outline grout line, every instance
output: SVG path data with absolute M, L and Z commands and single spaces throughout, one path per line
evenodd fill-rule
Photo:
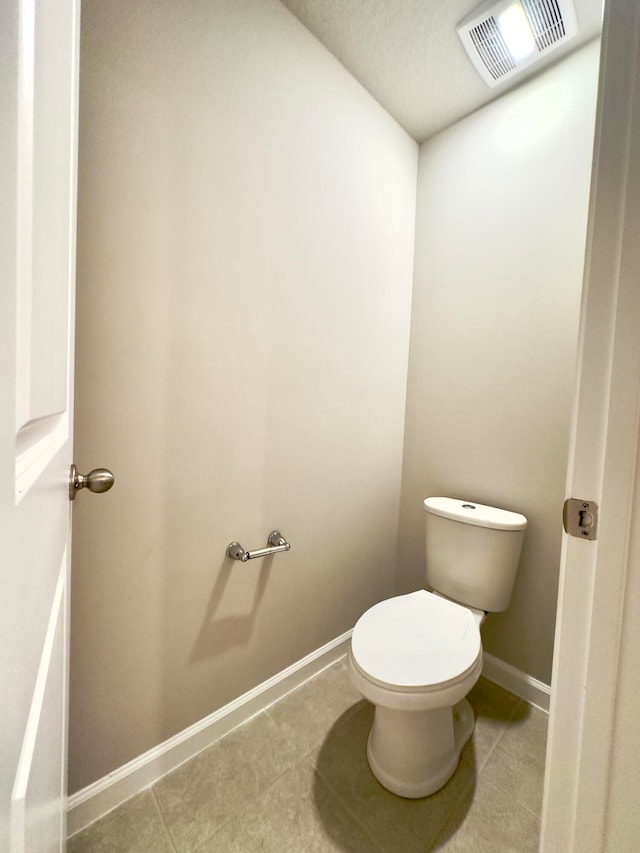
M 222 737 L 247 722 L 283 696 L 343 658 L 351 630 L 341 635 L 197 722 L 69 797 L 67 801 L 67 835 L 71 837 L 178 768 L 212 745 Z
M 512 791 L 506 788 L 498 781 L 495 780 L 490 783 L 507 795 L 514 803 L 528 812 L 539 821 L 541 821 L 541 813 L 536 812 L 536 811 L 513 795 Z
M 294 760 L 269 782 L 258 790 L 247 804 L 247 806 L 229 817 L 217 826 L 214 833 L 208 837 L 207 841 L 211 840 L 220 829 L 228 824 L 241 818 L 246 814 L 254 810 L 256 801 L 272 788 L 286 775 L 304 763 L 304 757 Z M 268 713 L 268 710 L 263 710 L 260 715 L 268 717 L 281 734 L 283 734 L 273 719 Z M 298 749 L 296 744 L 291 745 Z
M 537 821 L 539 829 L 541 822 L 541 814 L 535 811 L 515 797 L 510 790 L 504 787 L 498 781 L 492 781 L 486 784 L 491 785 L 499 790 L 509 798 L 515 806 L 523 809 L 533 817 Z
M 306 760 L 302 758 L 294 761 L 283 769 L 282 771 L 268 783 L 260 788 L 251 798 L 247 803 L 245 807 L 227 817 L 215 825 L 210 833 L 198 840 L 198 846 L 195 853 L 199 853 L 205 850 L 205 845 L 214 840 L 217 833 L 232 822 L 240 820 L 246 814 L 254 809 L 256 801 L 261 797 L 283 778 L 286 774 L 291 772 Z M 163 816 L 163 820 L 169 834 L 175 853 L 179 853 L 178 849 L 162 812 L 162 807 L 156 797 L 158 805 Z M 266 715 L 266 711 L 260 713 Z
M 337 806 L 366 837 L 374 850 L 380 853 L 388 853 L 382 843 L 362 820 L 361 810 L 339 791 L 312 759 L 323 739 L 309 749 L 298 744 L 295 740 L 273 717 L 270 711 L 294 692 L 301 691 L 329 668 L 342 669 L 346 666 L 342 658 L 326 666 L 318 673 L 254 716 L 252 721 L 263 714 L 292 748 L 291 763 L 259 790 L 252 802 L 263 796 L 286 775 L 301 767 L 309 769 Z M 509 715 L 500 725 L 497 735 L 481 765 L 476 765 L 475 779 L 469 781 L 455 798 L 441 821 L 437 832 L 428 849 L 437 850 L 441 839 L 468 796 L 471 786 L 479 787 L 489 761 L 514 719 L 522 709 L 535 706 L 519 697 Z M 172 851 L 178 853 L 178 848 L 166 818 L 154 784 L 148 787 L 151 792 L 155 808 Z M 212 833 L 204 841 L 205 845 L 213 840 L 217 832 L 230 823 L 241 819 L 254 805 L 248 803 L 246 807 L 217 825 Z M 534 810 L 514 797 L 511 792 L 494 782 L 513 802 L 539 821 L 541 817 Z M 363 713 L 365 709 L 354 706 L 349 710 L 348 719 Z M 224 741 L 232 731 L 219 740 Z M 205 850 L 200 839 L 200 849 Z M 194 760 L 189 759 L 185 765 Z M 247 724 L 248 720 L 238 728 Z
M 335 660 L 327 664 L 321 669 L 311 675 L 303 681 L 292 688 L 284 694 L 275 699 L 263 708 L 260 713 L 267 711 L 293 694 L 307 686 L 321 675 L 324 674 L 331 668 L 340 666 L 346 657 L 346 653 Z
M 294 694 L 309 686 L 322 675 L 327 673 L 329 669 L 346 672 L 345 654 L 343 655 L 298 686 L 267 707 L 264 712 L 293 747 L 301 753 L 303 758 L 307 757 L 317 750 L 327 733 L 322 735 L 309 746 L 297 742 L 287 729 L 278 722 L 271 712 L 276 707 Z M 358 702 L 356 701 L 353 706 L 345 709 L 341 716 L 350 713 Z
M 514 705 L 512 712 L 499 728 L 499 732 L 492 745 L 481 764 L 476 766 L 478 777 L 487 765 L 498 745 L 505 735 L 519 708 L 523 705 L 530 707 L 537 707 L 523 699 L 518 698 L 518 700 Z
M 155 785 L 151 785 L 149 790 L 150 790 L 156 809 L 159 814 L 160 818 L 171 847 L 174 853 L 177 853 L 177 849 L 160 803 L 156 794 Z
M 516 703 L 512 712 L 502 727 L 499 734 L 494 744 L 487 757 L 487 759 L 492 755 L 495 749 L 508 732 L 510 727 L 519 711 L 523 708 L 531 708 L 538 707 L 523 699 L 518 699 L 520 700 Z
M 542 818 L 542 814 L 535 811 L 525 804 L 520 802 L 517 800 L 515 801 L 535 817 L 538 821 L 540 823 Z
M 453 819 L 455 815 L 459 812 L 461 804 L 466 801 L 470 790 L 475 791 L 479 784 L 479 769 L 476 765 L 474 774 L 462 788 L 458 795 L 454 800 L 444 819 L 441 824 L 439 829 L 430 846 L 429 851 L 437 850 L 439 846 L 438 842 Z M 463 762 L 461 753 L 458 765 L 454 774 L 457 773 L 460 767 Z M 465 813 L 466 816 L 471 807 L 471 803 Z M 454 778 L 452 776 L 448 783 Z M 473 800 L 473 795 L 471 801 Z
M 500 731 L 481 763 L 479 764 L 476 763 L 476 774 L 479 780 L 480 774 L 486 767 L 495 750 L 498 743 L 504 735 L 504 728 L 501 727 Z
M 258 791 L 252 802 L 247 804 L 247 807 L 217 824 L 212 834 L 205 839 L 207 842 L 214 838 L 216 833 L 229 823 L 240 818 L 250 810 L 253 802 L 264 794 L 276 784 L 288 773 L 303 764 L 307 764 L 304 748 L 294 741 L 292 737 L 281 727 L 270 713 L 270 709 L 298 691 L 303 689 L 331 667 L 340 667 L 343 659 L 339 659 L 331 663 L 273 703 L 222 737 L 215 743 L 221 743 L 232 734 L 261 716 L 268 718 L 272 724 L 294 749 L 299 756 L 267 784 Z M 151 787 L 153 795 L 162 816 L 163 822 L 172 844 L 173 849 L 178 853 L 171 831 L 167 823 L 159 800 L 156 795 L 155 784 Z M 194 756 L 183 763 L 181 768 L 193 761 Z M 314 750 L 315 746 L 309 750 L 309 754 Z
M 524 707 L 546 714 L 545 710 L 524 699 L 520 699 L 516 704 L 512 713 L 501 728 L 500 733 L 488 754 L 484 762 L 478 770 L 478 783 L 480 783 L 480 772 L 484 770 L 499 744 L 508 732 L 510 725 L 520 710 Z M 510 798 L 514 803 L 523 808 L 532 815 L 540 822 L 542 814 L 535 811 L 512 794 L 511 790 L 503 786 L 499 781 L 494 780 L 490 783 L 498 788 Z
M 360 829 L 379 853 L 388 853 L 371 834 L 369 830 L 361 821 L 359 816 L 350 808 L 342 795 L 335 789 L 314 764 L 309 754 L 304 760 L 329 794 L 332 799 L 336 800 L 339 806 L 347 815 Z
M 440 840 L 446 841 L 455 835 L 455 832 L 450 833 L 446 838 L 443 838 L 449 826 L 459 811 L 462 803 L 466 800 L 468 793 L 471 789 L 475 790 L 479 783 L 479 778 L 477 774 L 475 779 L 468 782 L 461 791 L 448 812 L 437 833 L 427 850 L 432 851 L 436 851 L 441 847 Z M 473 798 L 472 796 L 471 802 L 463 817 L 470 811 Z M 460 820 L 456 825 L 459 829 L 464 820 Z
M 294 737 L 287 731 L 285 727 L 281 726 L 273 716 L 271 715 L 270 710 L 276 703 L 268 708 L 263 713 L 269 718 L 278 731 L 295 751 L 301 755 L 301 760 L 305 759 L 307 755 L 311 753 L 315 748 L 315 744 L 306 752 L 306 748 L 296 741 Z

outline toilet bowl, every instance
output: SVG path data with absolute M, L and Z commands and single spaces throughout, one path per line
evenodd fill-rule
M 376 706 L 374 720 L 367 747 L 367 758 L 373 773 L 385 788 L 402 797 L 415 798 L 427 796 L 442 787 L 455 771 L 463 747 L 473 732 L 473 713 L 465 697 L 478 679 L 482 668 L 482 649 L 479 626 L 485 614 L 423 590 L 381 601 L 364 613 L 354 628 L 348 662 L 352 682 L 365 698 Z
M 487 612 L 500 612 L 509 607 L 527 523 L 525 515 L 487 505 L 446 497 L 425 498 L 425 579 L 432 592 L 423 589 L 378 603 L 363 614 L 353 630 L 349 660 L 350 677 L 358 690 L 377 707 L 367 747 L 368 762 L 376 778 L 393 793 L 410 798 L 424 797 L 443 787 L 456 769 L 463 746 L 472 733 L 474 723 L 472 709 L 464 697 L 475 684 L 482 670 L 482 648 L 479 628 Z

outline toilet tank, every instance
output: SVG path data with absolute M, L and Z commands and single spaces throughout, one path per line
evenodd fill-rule
M 462 604 L 490 612 L 500 612 L 509 607 L 528 519 L 521 514 L 472 502 L 443 497 L 431 497 L 424 501 L 426 525 L 426 576 L 428 585 L 435 591 Z

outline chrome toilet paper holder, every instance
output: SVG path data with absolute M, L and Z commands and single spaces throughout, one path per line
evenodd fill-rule
M 282 536 L 279 531 L 275 530 L 270 533 L 268 540 L 268 547 L 249 551 L 245 550 L 238 541 L 233 541 L 227 546 L 226 555 L 232 559 L 244 562 L 248 560 L 254 559 L 285 551 L 289 551 L 291 546 Z

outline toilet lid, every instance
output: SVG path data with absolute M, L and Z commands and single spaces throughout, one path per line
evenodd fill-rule
M 424 687 L 454 680 L 463 675 L 475 664 L 481 651 L 480 632 L 471 612 L 463 606 L 422 590 L 410 594 L 394 597 L 375 605 L 363 614 L 356 624 L 352 637 L 352 657 L 361 670 L 375 681 L 401 688 Z

